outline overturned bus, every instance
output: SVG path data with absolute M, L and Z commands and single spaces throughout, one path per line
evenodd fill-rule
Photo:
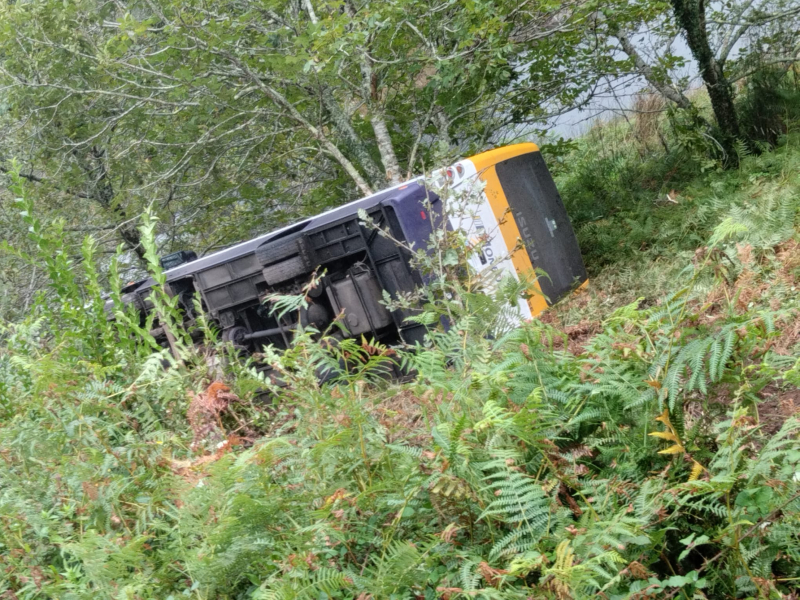
M 193 297 L 199 293 L 203 308 L 221 329 L 223 339 L 251 351 L 267 345 L 287 348 L 299 320 L 322 331 L 336 319 L 341 319 L 341 336 L 365 336 L 388 343 L 423 341 L 426 327 L 407 321 L 407 310 L 389 310 L 383 301 L 385 291 L 392 299 L 423 284 L 422 275 L 413 268 L 408 247 L 425 248 L 441 212 L 441 200 L 419 178 L 198 259 L 192 252 L 178 252 L 162 259 L 170 295 L 177 295 L 188 325 L 193 321 Z M 535 282 L 527 298 L 519 300 L 521 316 L 532 318 L 588 280 L 573 229 L 541 154 L 535 144 L 517 144 L 496 149 L 463 160 L 440 172 L 455 192 L 480 182 L 483 188 L 470 214 L 452 218 L 448 226 L 463 230 L 481 248 L 470 261 L 475 271 L 494 270 L 498 278 L 506 275 Z M 324 273 L 318 285 L 308 292 L 308 306 L 297 314 L 278 319 L 264 301 L 271 294 L 299 294 L 315 272 Z M 153 308 L 148 298 L 155 281 L 148 279 L 123 287 L 123 302 L 133 304 L 144 316 Z M 367 227 L 358 214 L 363 210 L 377 227 Z M 159 327 L 152 333 L 165 344 L 164 332 Z M 535 278 L 534 270 L 546 272 L 547 277 Z M 390 234 L 380 235 L 378 228 Z

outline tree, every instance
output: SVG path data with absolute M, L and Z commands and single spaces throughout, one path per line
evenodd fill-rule
M 13 134 L 5 138 L 0 158 L 21 157 L 31 180 L 41 185 L 42 201 L 59 202 L 84 225 L 110 228 L 134 252 L 142 253 L 131 220 L 151 203 L 164 224 L 158 241 L 168 250 L 189 241 L 203 251 L 279 224 L 282 220 L 394 184 L 432 165 L 520 134 L 518 127 L 542 119 L 544 103 L 574 94 L 569 82 L 558 82 L 559 69 L 569 60 L 568 46 L 576 33 L 568 22 L 580 1 L 555 7 L 546 2 L 454 4 L 446 1 L 394 0 L 390 2 L 309 0 L 229 1 L 216 3 L 138 0 L 113 2 L 37 0 L 0 6 L 0 75 L 7 87 L 10 110 L 4 118 Z M 549 40 L 561 40 L 559 53 Z
M 800 58 L 800 9 L 793 3 L 782 0 L 741 0 L 725 3 L 714 9 L 706 0 L 670 0 L 669 4 L 653 0 L 635 2 L 621 0 L 604 5 L 603 9 L 586 20 L 593 35 L 602 40 L 597 45 L 613 56 L 620 51 L 628 58 L 623 61 L 615 60 L 615 66 L 605 64 L 609 75 L 618 77 L 627 72 L 639 75 L 653 89 L 681 110 L 697 111 L 685 93 L 689 83 L 675 76 L 676 68 L 683 66 L 685 61 L 674 49 L 677 36 L 685 39 L 708 93 L 716 124 L 716 137 L 724 153 L 724 161 L 729 167 L 738 163 L 736 142 L 744 137 L 740 128 L 733 86 L 736 81 L 752 73 L 749 67 L 754 63 L 791 65 Z M 704 126 L 703 119 L 697 118 L 699 125 Z M 736 50 L 739 56 L 731 58 Z

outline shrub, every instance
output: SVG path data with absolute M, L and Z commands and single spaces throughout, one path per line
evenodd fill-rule
M 792 123 L 800 119 L 800 90 L 793 71 L 767 66 L 762 66 L 744 80 L 743 89 L 737 100 L 737 109 L 742 130 L 748 139 L 762 148 L 771 148 L 777 145 L 781 137 L 787 133 Z

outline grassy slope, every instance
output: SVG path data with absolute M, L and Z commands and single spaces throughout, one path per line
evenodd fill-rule
M 647 164 L 639 165 L 640 171 L 618 185 L 626 190 L 603 190 L 604 194 L 618 192 L 619 208 L 600 210 L 599 218 L 577 223 L 578 234 L 592 281 L 589 296 L 562 304 L 555 312 L 561 325 L 573 325 L 582 319 L 598 320 L 616 308 L 642 297 L 645 305 L 654 303 L 688 281 L 680 273 L 697 260 L 698 252 L 708 245 L 715 228 L 725 219 L 730 217 L 749 229 L 731 237 L 732 242 L 756 247 L 760 266 L 767 267 L 775 249 L 797 235 L 795 210 L 800 196 L 800 132 L 784 137 L 781 145 L 773 151 L 745 158 L 738 170 L 726 171 L 712 170 L 698 176 L 692 167 L 682 178 L 675 177 L 670 181 L 655 177 Z M 576 198 L 570 193 L 580 175 L 565 174 L 559 182 L 568 206 L 587 203 L 585 198 Z M 667 165 L 656 170 L 674 174 L 675 167 L 670 167 L 670 156 L 659 155 Z M 611 165 L 631 162 L 630 156 L 610 159 Z M 768 279 L 772 270 L 766 267 L 758 271 Z M 791 270 L 795 266 L 791 256 L 784 256 Z M 616 173 L 607 173 L 606 178 L 616 179 Z
M 640 162 L 631 157 L 642 145 L 621 122 L 602 125 L 588 135 L 570 158 L 579 161 L 600 140 L 615 136 L 621 151 L 591 161 L 591 169 L 618 167 L 627 177 L 609 173 L 600 196 L 615 196 L 625 208 L 607 210 L 607 216 L 577 224 L 578 232 L 592 278 L 588 291 L 561 304 L 543 319 L 568 334 L 572 351 L 580 352 L 585 342 L 602 329 L 602 322 L 616 309 L 637 301 L 641 307 L 656 305 L 692 280 L 691 268 L 707 260 L 708 244 L 723 221 L 741 226 L 711 257 L 712 269 L 692 284 L 693 304 L 706 320 L 746 310 L 789 308 L 789 315 L 781 325 L 775 345 L 784 356 L 800 356 L 800 318 L 793 318 L 800 286 L 800 133 L 788 133 L 775 150 L 744 158 L 738 170 L 726 171 L 715 169 L 697 176 L 696 165 L 689 165 L 684 171 L 668 153 L 656 153 L 664 162 L 654 165 L 652 151 Z M 772 430 L 800 409 L 800 394 L 794 386 L 781 392 L 768 385 L 759 397 L 765 402 L 760 413 Z M 567 204 L 586 204 L 586 174 L 581 169 L 561 176 Z M 569 195 L 574 185 L 581 193 Z M 630 162 L 638 163 L 632 170 Z
M 230 364 L 222 374 L 194 356 L 187 367 L 162 372 L 158 361 L 137 355 L 131 346 L 112 348 L 94 342 L 111 333 L 102 315 L 70 312 L 70 301 L 46 315 L 47 322 L 74 324 L 44 339 L 35 320 L 9 328 L 0 355 L 0 595 L 9 598 L 473 598 L 588 598 L 602 589 L 608 598 L 678 597 L 771 597 L 790 592 L 800 572 L 797 424 L 788 418 L 800 379 L 797 317 L 800 256 L 795 228 L 800 198 L 800 138 L 791 135 L 777 151 L 744 160 L 741 171 L 679 176 L 675 156 L 639 165 L 632 147 L 559 176 L 565 199 L 585 220 L 578 230 L 593 277 L 590 291 L 560 306 L 545 317 L 498 340 L 483 336 L 488 305 L 437 337 L 429 350 L 410 357 L 420 376 L 408 384 L 364 383 L 379 357 L 335 387 L 318 388 L 312 366 L 319 357 L 319 345 L 305 342 L 280 359 L 290 387 L 280 391 L 280 402 L 267 409 L 250 401 L 261 382 L 246 365 Z M 468 314 L 482 299 L 457 294 L 440 308 Z M 207 383 L 220 376 L 233 392 Z M 591 152 L 591 139 L 571 159 Z

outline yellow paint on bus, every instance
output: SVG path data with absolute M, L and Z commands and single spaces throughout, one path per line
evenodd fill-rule
M 495 165 L 500 162 L 525 154 L 539 151 L 538 145 L 531 143 L 523 143 L 503 147 L 482 153 L 469 158 L 475 167 L 480 179 L 486 183 L 485 193 L 491 208 L 499 224 L 499 228 L 505 244 L 511 254 L 511 261 L 520 278 L 534 281 L 533 289 L 529 290 L 530 295 L 527 301 L 533 316 L 537 316 L 549 307 L 538 283 L 532 262 L 522 244 L 522 238 L 497 175 Z

